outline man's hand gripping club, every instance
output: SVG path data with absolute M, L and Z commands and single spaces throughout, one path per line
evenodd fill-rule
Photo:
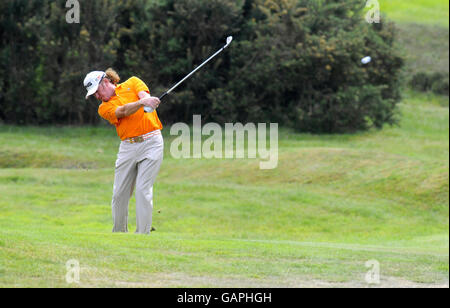
M 148 107 L 152 109 L 151 113 L 152 112 L 157 108 L 159 107 L 160 103 L 161 103 L 159 98 L 150 96 L 151 95 L 144 91 L 142 91 L 138 93 L 140 100 L 136 102 L 125 105 L 117 108 L 116 111 L 116 116 L 118 119 L 126 117 L 131 115 L 137 112 L 140 108 L 144 107 Z

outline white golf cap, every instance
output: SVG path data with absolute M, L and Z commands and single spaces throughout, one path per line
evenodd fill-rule
M 86 100 L 90 96 L 94 94 L 97 90 L 101 81 L 106 75 L 106 73 L 101 71 L 93 71 L 86 76 L 84 80 L 84 86 L 88 92 L 86 96 Z

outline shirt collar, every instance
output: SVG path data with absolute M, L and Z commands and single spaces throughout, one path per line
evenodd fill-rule
M 118 91 L 121 90 L 122 86 L 122 84 L 120 84 L 116 86 L 115 91 L 115 96 L 119 97 Z

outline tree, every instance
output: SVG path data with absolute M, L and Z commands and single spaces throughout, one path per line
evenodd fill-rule
M 359 0 L 174 0 L 101 0 L 81 2 L 81 24 L 68 24 L 65 19 L 65 1 L 36 0 L 30 1 L 8 0 L 0 3 L 0 32 L 1 36 L 0 57 L 0 119 L 9 123 L 28 124 L 96 124 L 100 122 L 97 112 L 98 104 L 84 99 L 85 90 L 82 85 L 85 74 L 93 70 L 103 70 L 112 66 L 118 70 L 123 80 L 135 75 L 147 82 L 153 95 L 160 95 L 222 46 L 226 37 L 232 34 L 235 38 L 232 46 L 168 97 L 158 110 L 165 125 L 180 121 L 191 122 L 193 114 L 202 114 L 205 121 L 225 122 L 277 122 L 281 125 L 294 127 L 301 131 L 325 133 L 348 132 L 396 123 L 396 105 L 400 99 L 400 72 L 403 62 L 394 48 L 395 29 L 391 23 L 369 24 L 364 19 L 364 3 Z M 363 66 L 359 60 L 368 54 L 374 59 L 369 65 Z

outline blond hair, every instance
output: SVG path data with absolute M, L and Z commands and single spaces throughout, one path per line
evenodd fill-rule
M 106 73 L 106 77 L 115 85 L 117 85 L 120 80 L 120 78 L 118 74 L 114 69 L 110 68 L 108 68 L 105 73 Z

